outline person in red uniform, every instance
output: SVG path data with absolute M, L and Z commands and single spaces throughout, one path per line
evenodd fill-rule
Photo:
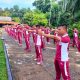
M 74 27 L 73 34 L 73 46 L 72 44 L 73 48 L 75 44 L 78 49 L 78 30 L 75 28 Z
M 60 80 L 62 74 L 63 80 L 71 80 L 69 70 L 69 60 L 68 53 L 69 55 L 68 50 L 68 49 L 70 41 L 70 38 L 67 33 L 67 27 L 64 25 L 60 25 L 58 28 L 58 35 L 60 36 L 57 36 L 49 34 L 45 34 L 40 31 L 37 32 L 39 33 L 37 34 L 42 35 L 46 37 L 58 40 L 57 44 L 56 45 L 56 53 L 54 62 L 56 73 L 56 79 L 54 80 Z
M 16 40 L 16 29 L 14 25 L 13 28 L 13 39 Z
M 10 34 L 13 39 L 13 27 L 11 27 L 10 30 Z
M 13 31 L 14 35 L 14 40 L 17 41 L 18 40 L 17 35 L 17 29 L 16 25 L 13 25 L 13 27 L 14 33 Z
M 78 40 L 78 52 L 75 53 L 79 53 L 80 55 L 80 37 Z
M 48 26 L 46 29 L 46 34 L 50 34 L 50 28 Z M 49 45 L 50 43 L 50 38 L 47 37 L 46 40 Z
M 44 51 L 45 49 L 45 37 L 43 35 L 42 37 L 41 41 L 42 39 L 41 43 L 41 47 Z M 41 29 L 43 33 L 45 33 L 45 29 L 42 25 L 41 28 Z
M 78 51 L 77 53 L 76 51 L 76 54 L 80 53 L 80 42 L 78 36 L 79 32 L 78 32 L 77 28 L 74 28 L 73 33 L 73 42 L 72 46 L 74 47 L 76 44 L 76 47 Z
M 42 51 L 41 44 L 42 46 L 42 36 L 38 34 L 37 35 L 38 30 L 42 30 L 40 29 L 40 25 L 36 25 L 36 29 L 37 28 L 35 32 L 36 32 L 35 37 L 35 47 L 36 55 L 36 59 L 35 59 L 37 62 L 37 64 L 42 64 L 43 60 Z
M 22 29 L 21 25 L 17 25 L 17 32 L 18 38 L 19 46 L 22 46 Z
M 35 38 L 36 34 L 35 36 L 36 32 L 32 32 L 33 41 L 35 44 Z M 36 30 L 36 27 L 35 24 L 32 28 L 32 30 Z
M 23 35 L 25 40 L 26 46 L 25 51 L 26 49 L 29 53 L 31 51 L 30 47 L 31 48 L 30 46 L 30 42 L 29 38 L 30 36 L 28 30 L 30 29 L 28 27 L 24 27 L 23 31 Z

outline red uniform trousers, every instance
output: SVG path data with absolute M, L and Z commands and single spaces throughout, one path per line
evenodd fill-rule
M 45 47 L 45 41 L 43 37 L 41 43 L 41 48 L 44 49 Z
M 33 42 L 35 43 L 35 34 L 34 33 L 32 34 L 33 38 Z
M 22 44 L 22 33 L 20 32 L 18 32 L 18 38 L 19 44 Z
M 29 49 L 30 51 L 30 47 L 29 36 L 25 36 L 25 37 L 26 49 Z
M 80 53 L 80 38 L 78 41 L 78 50 Z
M 55 60 L 54 62 L 56 73 L 56 79 L 54 80 L 60 80 L 62 74 L 63 80 L 72 80 L 70 79 L 69 66 L 69 61 L 65 61 Z
M 54 44 L 58 43 L 56 42 L 58 41 L 54 39 Z
M 49 42 L 50 42 L 50 38 L 46 38 L 46 41 Z
M 74 37 L 73 40 L 73 45 L 72 43 L 73 48 L 75 44 L 78 49 L 78 37 Z
M 41 46 L 35 45 L 36 57 L 36 58 L 38 62 L 42 62 L 43 60 L 42 51 Z

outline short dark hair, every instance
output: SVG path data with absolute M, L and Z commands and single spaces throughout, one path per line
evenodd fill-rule
M 40 25 L 38 24 L 35 26 L 38 28 L 40 28 Z
M 60 24 L 62 25 L 58 25 L 58 27 L 62 27 L 67 30 L 67 27 L 69 27 L 65 24 Z

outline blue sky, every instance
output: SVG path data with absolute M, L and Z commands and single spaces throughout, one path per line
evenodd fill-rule
M 14 6 L 15 5 L 17 5 L 21 8 L 29 8 L 33 9 L 34 7 L 33 8 L 32 3 L 36 0 L 0 0 L 0 8 L 6 8 L 6 7 L 10 8 Z

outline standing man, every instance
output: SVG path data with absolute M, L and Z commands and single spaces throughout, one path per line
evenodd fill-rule
M 46 34 L 50 34 L 50 28 L 48 26 L 46 29 Z M 50 38 L 48 37 L 46 37 L 46 40 L 49 45 L 50 43 Z
M 18 38 L 19 46 L 22 46 L 22 29 L 21 25 L 17 25 L 17 30 Z
M 73 48 L 75 44 L 78 49 L 78 30 L 75 28 L 74 27 L 73 34 L 73 46 L 72 44 Z
M 70 79 L 69 68 L 69 60 L 68 53 L 69 55 L 68 51 L 68 47 L 70 42 L 70 38 L 67 33 L 67 27 L 64 25 L 62 25 L 58 27 L 58 32 L 59 36 L 57 36 L 49 34 L 42 33 L 41 31 L 38 31 L 38 34 L 41 35 L 45 36 L 46 37 L 58 40 L 59 41 L 55 44 L 57 44 L 56 47 L 56 53 L 54 62 L 56 73 L 56 79 L 54 80 L 60 80 L 61 76 L 62 73 L 63 80 L 72 80 Z
M 26 49 L 29 53 L 31 51 L 30 42 L 29 38 L 30 38 L 28 30 L 30 29 L 26 27 L 24 27 L 23 31 L 23 35 L 25 40 L 26 46 L 25 51 Z
M 35 46 L 36 58 L 35 60 L 37 60 L 37 64 L 42 64 L 43 60 L 42 51 L 42 46 L 41 48 L 42 44 L 42 36 L 38 34 L 38 30 L 42 30 L 40 29 L 40 25 L 36 25 L 37 30 L 36 28 L 35 41 Z

